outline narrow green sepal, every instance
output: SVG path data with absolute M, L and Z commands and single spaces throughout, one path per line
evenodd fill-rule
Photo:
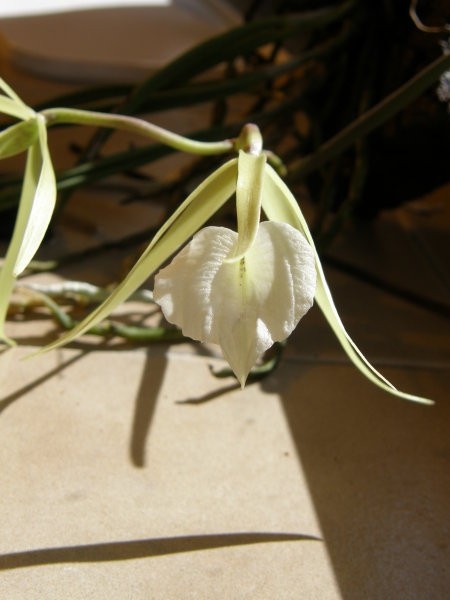
M 113 310 L 130 296 L 141 285 L 205 223 L 232 195 L 236 187 L 237 167 L 237 159 L 232 159 L 220 167 L 196 188 L 157 232 L 144 252 L 122 282 L 116 288 L 107 299 L 71 330 L 54 342 L 41 349 L 38 353 L 45 352 L 67 343 L 86 332 L 111 314 Z
M 55 176 L 51 159 L 47 145 L 47 133 L 44 119 L 39 114 L 37 118 L 38 140 L 35 144 L 36 159 L 39 165 L 33 182 L 34 192 L 27 207 L 27 214 L 23 224 L 22 239 L 15 263 L 13 272 L 16 277 L 22 273 L 35 255 L 44 238 L 52 217 L 55 206 L 57 193 Z
M 26 105 L 8 84 L 0 77 L 0 90 L 7 96 L 0 96 L 0 112 L 24 120 L 26 120 L 35 116 L 34 110 Z
M 36 141 L 38 134 L 38 127 L 35 119 L 32 119 L 20 122 L 9 127 L 0 133 L 0 159 L 4 159 L 19 154 L 24 151 Z
M 270 220 L 286 222 L 300 230 L 314 250 L 317 275 L 316 301 L 344 350 L 350 359 L 366 378 L 385 391 L 400 398 L 423 404 L 434 404 L 432 400 L 406 393 L 396 389 L 388 380 L 375 369 L 359 349 L 346 330 L 340 318 L 332 297 L 313 239 L 306 221 L 297 202 L 287 186 L 270 166 L 267 166 L 262 203 L 263 210 Z

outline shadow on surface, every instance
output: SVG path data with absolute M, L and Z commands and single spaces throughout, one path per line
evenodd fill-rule
M 141 378 L 139 389 L 136 397 L 129 452 L 132 464 L 137 467 L 145 467 L 145 447 L 150 431 L 156 404 L 158 400 L 168 364 L 168 356 L 167 352 L 155 354 L 149 348 Z M 233 383 L 205 395 L 176 401 L 177 404 L 193 405 L 206 403 L 227 393 L 240 389 L 240 384 Z M 197 343 L 191 343 L 192 347 L 198 356 L 211 357 L 210 352 Z
M 276 542 L 299 541 L 321 541 L 320 538 L 311 535 L 280 533 L 258 533 L 245 532 L 241 533 L 184 536 L 169 538 L 156 538 L 75 546 L 46 548 L 0 555 L 0 570 L 4 570 L 63 563 L 119 561 L 220 548 L 243 545 Z
M 164 377 L 167 365 L 167 359 L 165 355 L 156 355 L 148 353 L 146 359 L 141 378 L 139 390 L 136 397 L 131 436 L 130 445 L 130 455 L 133 465 L 137 467 L 145 467 L 145 448 L 147 437 L 149 433 L 157 400 L 159 396 L 160 390 Z
M 86 350 L 79 353 L 79 354 L 60 364 L 40 377 L 20 388 L 14 392 L 0 399 L 0 414 L 16 401 L 26 394 L 32 391 L 37 387 L 41 385 L 56 375 L 69 366 L 73 364 L 87 354 Z
M 199 405 L 207 403 L 211 401 L 222 397 L 226 394 L 236 391 L 240 391 L 241 387 L 239 383 L 231 383 L 231 384 L 224 386 L 203 395 L 195 397 L 191 397 L 183 400 L 177 400 L 176 403 L 182 405 Z
M 280 372 L 278 392 L 305 476 L 341 596 L 345 600 L 397 598 L 445 598 L 450 588 L 449 549 L 450 525 L 448 517 L 450 490 L 450 405 L 446 399 L 448 392 L 448 381 L 445 373 L 409 372 L 397 369 L 392 379 L 419 393 L 433 390 L 437 404 L 432 407 L 417 405 L 388 396 L 360 377 L 351 367 L 324 365 L 319 368 L 304 367 L 300 372 L 297 365 L 284 364 Z M 267 379 L 266 392 L 272 386 Z

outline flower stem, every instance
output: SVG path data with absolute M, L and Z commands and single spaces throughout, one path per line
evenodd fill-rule
M 174 133 L 136 117 L 77 109 L 61 108 L 50 108 L 40 112 L 45 119 L 48 126 L 63 124 L 73 124 L 97 126 L 111 128 L 138 134 L 166 145 L 177 150 L 193 154 L 208 155 L 224 154 L 234 149 L 235 144 L 233 140 L 228 139 L 217 142 L 208 142 L 193 140 Z
M 138 343 L 161 342 L 181 342 L 185 339 L 182 333 L 177 329 L 158 326 L 150 326 L 128 325 L 114 321 L 106 320 L 89 329 L 88 334 L 108 338 L 115 337 L 119 337 L 132 342 Z M 45 305 L 58 323 L 65 329 L 70 330 L 77 326 L 78 322 L 72 318 L 70 314 L 66 313 L 51 297 L 44 293 L 34 290 L 30 290 L 34 298 L 34 303 Z

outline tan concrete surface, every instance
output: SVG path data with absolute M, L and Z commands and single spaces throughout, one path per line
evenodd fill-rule
M 0 537 L 0 587 L 5 598 L 296 598 L 300 588 L 309 597 L 335 597 L 335 584 L 319 526 L 279 398 L 275 393 L 261 393 L 256 386 L 198 406 L 179 404 L 188 397 L 217 391 L 217 381 L 209 375 L 203 358 L 139 351 L 82 353 L 69 349 L 24 363 L 16 359 L 27 351 L 24 347 L 0 357 L 2 396 L 1 407 L 0 512 L 3 516 Z
M 448 381 L 442 371 L 389 369 L 387 375 L 418 393 L 434 392 L 437 403 L 434 408 L 417 406 L 387 397 L 360 378 L 350 366 L 331 364 L 313 365 L 287 358 L 277 373 L 260 385 L 218 394 L 223 385 L 207 372 L 212 359 L 156 350 L 97 351 L 63 350 L 25 362 L 17 360 L 30 350 L 25 346 L 1 355 L 0 474 L 0 597 L 15 599 L 100 598 L 160 599 L 258 598 L 444 598 L 450 581 L 448 557 L 450 470 Z
M 445 598 L 449 585 L 450 426 L 448 322 L 441 318 L 330 270 L 333 290 L 347 314 L 345 319 L 363 349 L 401 389 L 434 397 L 436 406 L 426 407 L 399 401 L 374 388 L 349 365 L 316 308 L 293 335 L 282 364 L 271 377 L 240 392 L 231 379 L 217 380 L 208 368 L 223 364 L 194 345 L 116 349 L 96 340 L 25 361 L 19 360 L 34 350 L 40 333 L 54 327 L 47 320 L 11 322 L 9 328 L 23 345 L 0 355 L 0 465 L 0 571 L 0 597 L 10 598 L 251 599 L 326 599 Z

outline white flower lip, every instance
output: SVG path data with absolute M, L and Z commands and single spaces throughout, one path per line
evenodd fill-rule
M 231 262 L 226 259 L 232 255 L 238 242 L 236 232 L 220 227 L 207 227 L 196 234 L 192 240 L 173 260 L 170 265 L 160 271 L 155 279 L 154 299 L 160 305 L 167 320 L 181 328 L 185 335 L 199 341 L 219 344 L 225 357 L 243 387 L 250 370 L 261 356 L 274 342 L 286 339 L 312 305 L 314 300 L 316 277 L 313 251 L 301 233 L 286 223 L 262 222 L 259 227 L 253 244 L 241 261 Z

